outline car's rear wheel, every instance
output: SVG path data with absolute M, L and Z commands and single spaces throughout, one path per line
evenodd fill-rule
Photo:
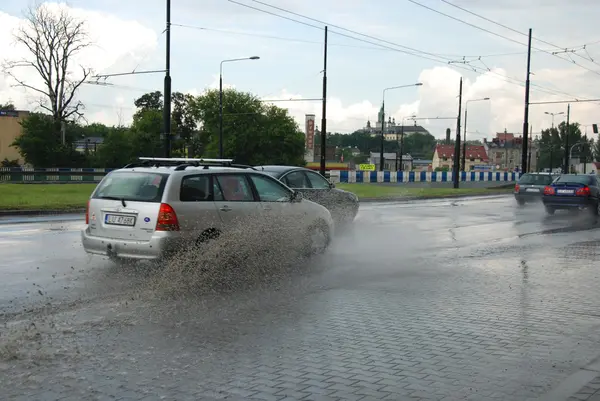
M 518 198 L 516 200 L 518 205 L 520 206 L 524 206 L 526 202 L 522 199 Z
M 220 235 L 222 233 L 218 230 L 214 228 L 210 228 L 201 233 L 199 237 L 198 237 L 196 241 L 196 245 L 204 244 L 205 243 L 211 240 L 217 239 Z

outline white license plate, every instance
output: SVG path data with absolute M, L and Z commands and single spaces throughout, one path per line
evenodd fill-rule
M 559 194 L 573 194 L 574 192 L 574 190 L 566 189 L 558 189 L 557 192 Z
M 111 214 L 107 214 L 105 217 L 105 223 L 110 225 L 133 226 L 135 225 L 135 217 L 133 216 L 115 215 Z
M 528 188 L 527 187 L 526 192 L 535 192 L 539 193 L 541 191 L 537 188 Z

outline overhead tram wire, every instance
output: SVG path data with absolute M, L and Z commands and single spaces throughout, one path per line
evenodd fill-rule
M 438 63 L 447 65 L 451 68 L 483 74 L 477 70 L 482 70 L 482 68 L 473 66 L 467 67 L 461 67 L 455 64 L 449 64 L 453 60 L 447 57 L 436 55 L 437 58 L 430 57 L 423 54 L 432 54 L 434 53 L 425 52 L 412 48 L 381 39 L 352 30 L 347 29 L 336 25 L 297 13 L 256 0 L 249 0 L 278 10 L 316 22 L 324 24 L 362 36 L 372 38 L 375 40 L 390 44 L 401 48 L 414 50 L 414 52 L 407 51 L 353 36 L 330 30 L 329 32 L 342 36 L 366 43 L 402 53 L 410 55 Z M 239 2 L 235 0 L 227 0 L 238 5 L 290 21 L 295 22 L 311 27 L 322 30 L 324 28 L 302 21 L 301 21 L 266 10 Z M 520 80 L 497 73 L 486 68 L 485 72 L 489 72 L 501 78 L 506 82 L 524 87 L 524 83 Z M 551 95 L 567 95 L 575 98 L 576 96 L 544 87 L 536 84 L 538 90 Z M 415 52 L 424 53 L 422 54 L 416 54 Z M 544 52 L 548 51 L 537 49 Z
M 484 16 L 452 3 L 447 0 L 439 0 L 444 3 L 460 10 L 508 30 L 526 37 L 528 37 L 528 33 L 525 33 L 513 28 L 493 20 Z M 588 44 L 580 45 L 582 46 L 566 47 L 562 47 L 539 38 L 532 37 L 532 39 L 556 48 L 564 52 L 571 52 L 571 49 L 582 48 L 578 50 L 586 50 L 585 48 Z M 600 64 L 591 59 L 589 59 L 581 55 L 576 53 L 576 51 L 572 51 L 572 54 L 579 57 L 591 62 L 596 65 L 600 66 Z M 600 43 L 600 41 L 590 42 L 590 44 Z M 556 56 L 556 52 L 552 54 Z
M 423 4 L 418 2 L 414 0 L 406 0 L 414 4 L 451 19 L 464 24 L 493 35 L 504 39 L 517 44 L 527 47 L 529 45 L 519 41 L 497 33 L 485 28 L 481 27 L 445 13 Z M 552 51 L 549 51 L 538 48 L 532 46 L 531 49 L 537 50 L 573 64 L 577 65 L 577 66 L 600 76 L 600 71 L 595 70 L 582 65 L 578 63 L 571 59 L 565 58 L 553 53 Z M 555 44 L 551 46 L 557 47 Z

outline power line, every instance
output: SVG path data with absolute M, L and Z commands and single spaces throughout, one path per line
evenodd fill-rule
M 333 24 L 284 9 L 280 7 L 273 6 L 261 1 L 255 0 L 249 0 L 302 18 L 303 18 L 362 36 L 367 37 L 382 42 L 406 49 L 412 50 L 413 52 L 409 51 L 403 50 L 379 43 L 334 31 L 329 32 L 359 41 L 384 48 L 403 53 L 438 63 L 449 65 L 452 60 L 442 56 L 401 45 L 369 35 L 368 35 Z M 261 12 L 305 25 L 321 30 L 322 28 L 318 26 L 301 21 L 259 8 L 247 5 L 234 0 L 227 0 L 236 4 Z M 486 72 L 502 77 L 504 81 L 512 84 L 516 84 L 523 87 L 524 85 L 521 80 L 503 75 L 495 72 L 486 67 Z M 540 85 L 534 85 L 542 92 L 552 95 L 562 94 L 568 96 L 572 95 L 551 89 L 545 88 Z M 456 66 L 453 68 L 475 72 L 481 74 L 480 70 L 473 66 L 470 68 Z M 547 52 L 546 50 L 537 49 L 538 51 Z M 433 54 L 433 58 L 428 56 Z M 414 53 L 419 51 L 421 54 Z
M 527 44 L 492 31 L 481 27 L 458 18 L 442 12 L 433 8 L 420 3 L 414 0 L 407 0 L 407 1 L 441 15 L 456 21 L 493 35 L 523 46 L 528 46 Z M 564 60 L 574 64 L 581 68 L 600 76 L 600 71 L 597 71 L 579 64 L 573 60 L 559 56 L 550 51 L 545 50 L 533 47 L 531 48 L 553 56 L 562 60 Z M 555 45 L 551 45 L 554 47 L 559 47 Z

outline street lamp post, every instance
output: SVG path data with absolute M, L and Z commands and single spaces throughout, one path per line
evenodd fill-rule
M 397 86 L 385 88 L 383 91 L 382 96 L 381 120 L 381 137 L 380 160 L 380 171 L 384 171 L 384 145 L 385 123 L 385 95 L 386 91 L 395 89 L 406 88 L 416 86 L 422 86 L 423 84 L 419 82 L 414 84 Z
M 462 163 L 462 171 L 466 171 L 466 149 L 467 143 L 466 145 L 467 123 L 467 118 L 468 106 L 469 102 L 486 101 L 491 99 L 488 97 L 484 97 L 486 98 L 467 100 L 465 103 L 465 116 L 464 127 L 463 142 Z
M 552 116 L 552 130 L 554 127 L 554 119 L 555 115 L 562 115 L 565 113 L 563 112 L 554 113 L 548 112 L 546 112 L 544 113 Z
M 224 63 L 231 62 L 247 60 L 257 60 L 261 58 L 257 56 L 252 56 L 250 57 L 240 58 L 224 60 L 220 62 L 219 89 L 219 157 L 222 158 L 224 157 L 223 150 L 223 81 L 222 77 L 223 65 Z

